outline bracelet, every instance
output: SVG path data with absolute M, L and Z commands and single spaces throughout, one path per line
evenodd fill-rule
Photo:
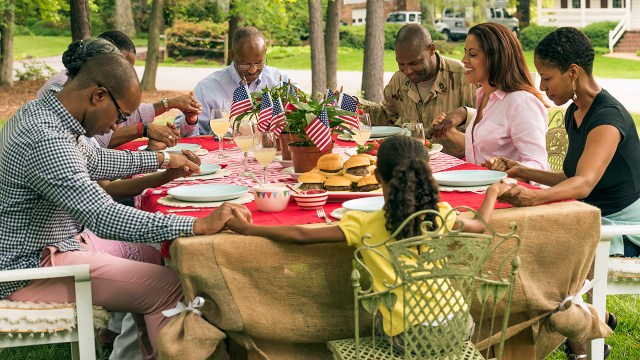
M 141 122 L 142 123 L 138 123 L 137 129 L 137 133 L 139 139 L 140 138 L 142 137 L 142 133 L 143 123 Z
M 169 109 L 168 97 L 167 99 L 166 97 L 160 100 L 160 101 L 163 105 L 166 113 Z
M 146 123 L 144 123 L 142 127 L 143 131 L 142 129 L 142 137 L 147 137 L 148 124 Z

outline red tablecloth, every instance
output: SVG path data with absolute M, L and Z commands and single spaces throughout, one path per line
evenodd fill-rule
M 324 221 L 318 218 L 315 211 L 302 210 L 296 204 L 292 197 L 290 203 L 284 211 L 276 213 L 263 212 L 257 209 L 255 202 L 245 204 L 253 215 L 253 222 L 257 224 L 275 225 L 320 223 Z M 166 190 L 171 187 L 181 185 L 187 185 L 187 183 L 171 183 L 155 189 L 148 189 L 135 201 L 140 209 L 152 212 L 160 211 L 164 213 L 168 210 L 173 208 L 159 204 L 158 200 L 166 195 Z M 454 206 L 464 205 L 477 209 L 482 203 L 485 195 L 469 192 L 441 192 L 441 201 L 445 201 Z M 485 169 L 475 165 L 459 161 L 442 153 L 440 157 L 431 161 L 434 168 L 450 170 L 462 170 Z M 214 140 L 212 136 L 199 136 L 180 139 L 180 143 L 195 143 L 210 151 L 211 156 L 216 155 L 212 152 L 218 150 L 218 142 Z M 238 168 L 240 164 L 236 148 L 232 141 L 225 140 L 224 145 L 225 149 L 233 150 L 234 156 L 229 159 L 214 160 L 219 163 L 229 162 L 230 168 Z M 224 178 L 215 180 L 219 182 L 228 182 L 250 186 L 255 185 L 251 179 L 241 178 Z M 120 146 L 119 150 L 135 150 L 146 142 L 142 140 L 137 140 Z M 205 217 L 210 211 L 201 211 L 181 212 L 176 215 L 183 216 Z M 341 207 L 342 202 L 329 202 L 324 206 L 327 214 Z M 344 151 L 344 147 L 355 147 L 353 142 L 348 142 L 337 140 L 335 145 Z M 279 174 L 279 178 L 272 180 L 276 182 L 283 182 L 296 183 L 292 180 Z M 271 164 L 270 173 L 280 172 L 279 164 Z M 508 204 L 497 202 L 495 208 L 501 208 L 512 207 Z M 163 254 L 168 255 L 168 248 L 163 245 Z M 444 164 L 448 159 L 450 163 Z M 449 166 L 453 163 L 459 165 Z

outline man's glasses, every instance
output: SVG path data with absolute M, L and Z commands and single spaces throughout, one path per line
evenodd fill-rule
M 107 87 L 103 85 L 97 85 L 103 87 L 107 90 L 108 94 L 112 100 L 119 114 L 117 121 L 116 119 L 116 124 L 120 124 L 125 122 L 128 120 L 128 116 L 125 115 L 115 98 Z
M 266 66 L 266 62 L 262 62 L 264 63 L 245 64 L 238 64 L 237 66 L 238 70 L 242 72 L 247 71 L 252 67 L 253 67 L 257 70 L 261 70 Z

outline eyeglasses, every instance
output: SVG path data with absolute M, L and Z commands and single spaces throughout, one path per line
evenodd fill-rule
M 119 114 L 117 121 L 116 119 L 116 124 L 120 124 L 125 122 L 128 120 L 128 116 L 124 114 L 124 113 L 115 98 L 107 87 L 103 85 L 97 85 L 103 87 L 107 90 L 108 94 L 112 100 Z
M 247 71 L 252 67 L 253 67 L 257 70 L 261 70 L 266 66 L 266 62 L 262 62 L 264 63 L 245 64 L 237 64 L 237 66 L 238 70 L 242 72 Z

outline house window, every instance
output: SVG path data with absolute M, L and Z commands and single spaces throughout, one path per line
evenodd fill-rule
M 612 7 L 615 8 L 623 8 L 625 7 L 624 2 L 624 0 L 612 0 Z
M 571 0 L 571 7 L 577 9 L 581 8 L 581 1 L 579 0 Z
M 414 22 L 416 21 L 415 16 L 415 14 L 409 14 L 409 20 L 410 22 Z

